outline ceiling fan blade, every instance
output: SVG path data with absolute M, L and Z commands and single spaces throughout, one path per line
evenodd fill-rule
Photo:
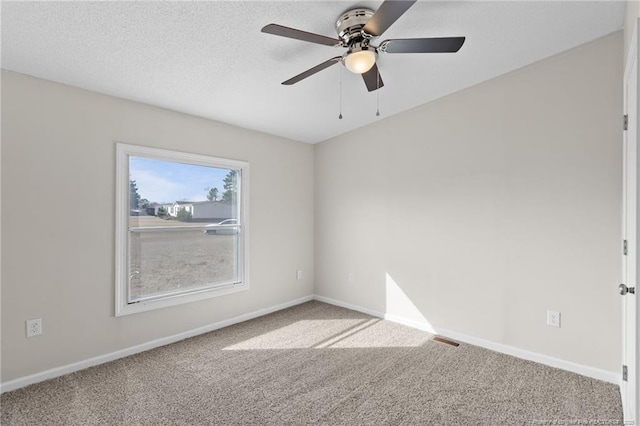
M 437 53 L 456 52 L 461 48 L 465 41 L 465 37 L 446 37 L 444 38 L 428 38 L 406 39 L 396 39 L 386 40 L 381 43 L 380 49 L 387 53 Z
M 382 79 L 380 76 L 378 68 L 375 63 L 372 68 L 368 71 L 362 74 L 363 79 L 367 88 L 369 92 L 374 91 L 384 86 Z
M 276 35 L 323 45 L 331 46 L 335 46 L 341 43 L 340 39 L 336 39 L 325 36 L 307 32 L 275 24 L 268 24 L 260 30 L 265 33 Z
M 340 62 L 342 58 L 341 56 L 337 56 L 326 61 L 290 79 L 283 82 L 282 85 L 292 85 L 314 74 L 327 68 L 336 63 Z
M 374 36 L 379 36 L 383 33 L 401 16 L 418 0 L 385 0 L 363 28 L 363 31 Z

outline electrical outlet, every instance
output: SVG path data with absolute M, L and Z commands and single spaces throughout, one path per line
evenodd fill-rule
M 353 273 L 349 273 L 348 276 L 348 282 L 350 283 L 354 283 L 355 280 L 354 275 Z
M 560 316 L 561 316 L 560 312 L 548 310 L 547 313 L 547 325 L 550 326 L 556 327 L 560 328 Z
M 27 338 L 32 337 L 43 334 L 42 333 L 42 320 L 41 318 L 37 318 L 35 319 L 27 320 L 26 323 L 26 334 Z
M 296 275 L 297 280 L 302 280 L 302 270 L 297 270 Z

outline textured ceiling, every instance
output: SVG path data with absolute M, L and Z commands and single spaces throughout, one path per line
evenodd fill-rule
M 361 78 L 336 65 L 293 86 L 281 86 L 281 82 L 340 53 L 344 49 L 312 44 L 261 33 L 260 28 L 271 22 L 334 37 L 334 24 L 339 14 L 357 5 L 377 9 L 379 1 L 349 2 L 303 1 L 215 2 L 2 2 L 2 68 L 102 93 L 142 102 L 306 142 L 318 142 L 427 102 L 623 28 L 624 2 L 569 1 L 495 2 L 419 1 L 386 32 L 381 39 L 466 35 L 467 41 L 458 54 L 381 54 L 378 64 L 386 86 L 379 91 L 381 117 L 376 117 L 376 92 L 368 93 Z M 343 78 L 343 119 L 338 121 L 340 73 Z

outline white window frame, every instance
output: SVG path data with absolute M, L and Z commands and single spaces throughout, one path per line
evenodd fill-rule
M 248 162 L 155 148 L 120 143 L 116 143 L 116 237 L 115 246 L 116 252 L 115 313 L 116 317 L 193 302 L 249 289 L 249 252 L 248 248 L 249 234 L 248 214 L 249 206 L 249 166 Z M 157 160 L 219 168 L 238 169 L 240 175 L 238 195 L 240 199 L 240 209 L 238 216 L 240 224 L 238 253 L 239 257 L 239 283 L 208 288 L 193 289 L 177 294 L 169 294 L 164 297 L 130 303 L 127 298 L 129 279 L 129 202 L 129 160 L 129 156 L 149 158 Z

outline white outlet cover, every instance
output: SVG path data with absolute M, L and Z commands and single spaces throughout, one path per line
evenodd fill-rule
M 27 320 L 26 323 L 26 336 L 28 337 L 32 337 L 43 334 L 42 333 L 42 320 L 41 318 L 37 318 L 35 319 Z
M 302 270 L 297 270 L 296 276 L 298 280 L 301 280 L 302 278 Z
M 560 325 L 561 316 L 560 312 L 548 310 L 547 313 L 547 325 L 549 326 L 558 327 L 559 329 Z

